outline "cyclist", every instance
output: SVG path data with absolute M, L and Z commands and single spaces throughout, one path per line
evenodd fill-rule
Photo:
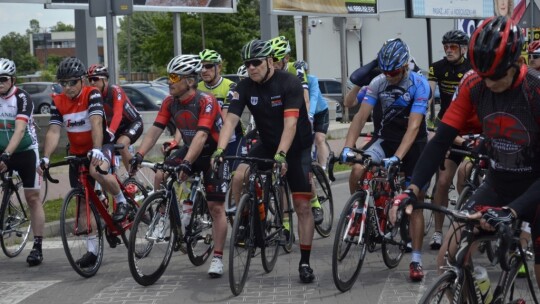
M 535 272 L 540 271 L 540 247 L 538 216 L 538 198 L 540 194 L 540 140 L 540 97 L 538 91 L 540 87 L 540 72 L 518 63 L 523 43 L 522 31 L 512 19 L 500 16 L 486 19 L 476 30 L 471 37 L 469 54 L 472 70 L 465 75 L 451 104 L 441 122 L 434 137 L 427 145 L 421 156 L 423 161 L 416 165 L 411 183 L 407 190 L 395 198 L 390 214 L 390 221 L 395 221 L 398 206 L 403 203 L 414 202 L 420 186 L 429 180 L 457 134 L 466 127 L 472 117 L 481 123 L 483 134 L 488 141 L 487 150 L 491 159 L 489 168 L 483 183 L 473 194 L 465 206 L 469 210 L 482 206 L 494 206 L 482 216 L 481 227 L 490 230 L 502 223 L 508 223 L 517 217 L 531 223 L 531 228 L 535 253 Z M 439 253 L 437 261 L 439 266 L 443 265 L 446 251 L 455 252 L 456 241 L 449 242 L 450 237 L 454 235 L 459 239 L 459 232 L 450 227 Z M 537 274 L 537 283 L 540 283 L 540 276 Z M 473 217 L 480 217 L 477 212 Z
M 89 157 L 91 165 L 89 169 L 90 176 L 102 186 L 107 192 L 112 194 L 118 203 L 117 209 L 113 215 L 113 220 L 118 223 L 125 218 L 129 210 L 129 206 L 119 187 L 114 176 L 107 174 L 103 175 L 95 170 L 97 165 L 104 171 L 109 171 L 113 150 L 111 142 L 112 134 L 108 130 L 103 108 L 103 103 L 101 94 L 96 88 L 85 85 L 87 71 L 83 63 L 76 57 L 67 57 L 60 62 L 56 75 L 58 82 L 63 87 L 63 92 L 55 96 L 52 103 L 50 120 L 45 139 L 43 156 L 38 171 L 42 175 L 42 167 L 48 167 L 50 157 L 57 147 L 61 134 L 61 126 L 65 127 L 70 145 L 69 154 Z M 97 257 L 97 244 L 96 235 L 88 236 L 88 252 L 80 259 L 75 262 L 84 268 L 95 264 Z
M 210 157 L 215 150 L 220 129 L 222 125 L 219 103 L 212 95 L 197 90 L 198 79 L 202 64 L 198 55 L 180 55 L 175 57 L 168 63 L 167 70 L 169 77 L 169 87 L 170 95 L 165 98 L 154 122 L 145 135 L 139 148 L 131 162 L 132 168 L 136 168 L 143 160 L 144 156 L 155 144 L 166 126 L 168 121 L 173 120 L 176 127 L 181 133 L 184 144 L 180 149 L 174 151 L 166 160 L 166 164 L 178 166 L 181 171 L 179 178 L 183 181 L 195 172 L 203 171 L 209 210 L 213 220 L 212 227 L 212 234 L 215 247 L 214 254 L 208 273 L 212 277 L 220 277 L 223 273 L 222 255 L 227 231 L 227 225 L 224 208 L 224 193 L 219 192 L 220 187 L 214 187 L 216 180 L 211 178 Z
M 218 161 L 221 157 L 246 105 L 255 119 L 260 138 L 247 155 L 256 157 L 271 158 L 282 164 L 282 173 L 286 175 L 293 197 L 294 208 L 298 216 L 301 256 L 299 266 L 299 275 L 302 282 L 309 283 L 313 281 L 315 277 L 309 263 L 314 231 L 314 224 L 309 201 L 312 196 L 309 174 L 311 160 L 310 151 L 313 141 L 306 106 L 303 99 L 303 86 L 297 78 L 288 73 L 274 69 L 271 45 L 269 41 L 253 40 L 243 46 L 241 54 L 245 65 L 248 71 L 249 77 L 239 82 L 221 133 L 218 142 L 218 148 L 213 157 L 214 161 Z M 234 174 L 232 183 L 233 197 L 238 199 L 247 169 L 247 164 L 240 164 Z
M 366 152 L 374 162 L 382 164 L 387 168 L 395 164 L 399 164 L 403 161 L 402 169 L 409 181 L 413 169 L 427 140 L 427 135 L 425 117 L 427 110 L 430 89 L 426 79 L 413 71 L 409 71 L 409 50 L 407 46 L 400 38 L 387 40 L 378 53 L 378 65 L 382 73 L 369 84 L 366 95 L 361 104 L 360 109 L 351 122 L 340 158 L 344 162 L 348 162 L 356 156 L 349 147 L 353 147 L 371 112 L 376 107 L 380 107 L 382 117 L 378 133 L 371 141 L 364 146 Z M 412 261 L 410 265 L 410 276 L 413 281 L 421 280 L 423 276 L 421 261 L 421 244 L 424 228 L 422 212 L 414 212 L 411 218 L 412 254 Z M 351 175 L 363 176 L 365 169 L 361 164 L 354 164 Z M 350 185 L 351 192 L 355 191 L 357 184 Z
M 0 116 L 3 122 L 0 126 L 0 152 L 0 173 L 10 170 L 16 170 L 20 176 L 23 184 L 25 198 L 30 208 L 31 226 L 34 236 L 33 248 L 27 258 L 27 263 L 31 266 L 40 265 L 43 259 L 42 245 L 45 217 L 42 205 L 39 198 L 41 182 L 34 169 L 38 164 L 39 159 L 38 144 L 32 115 L 34 108 L 32 101 L 28 93 L 16 87 L 16 65 L 12 60 L 5 58 L 0 58 L 0 105 L 2 109 Z M 31 162 L 35 166 L 27 166 Z
M 436 127 L 449 106 L 455 91 L 465 73 L 471 69 L 469 61 L 465 56 L 469 39 L 466 33 L 460 30 L 451 30 L 444 34 L 442 38 L 442 42 L 446 57 L 440 60 L 435 62 L 430 66 L 428 80 L 432 91 L 435 91 L 435 87 L 439 85 L 441 103 L 440 104 L 440 109 L 435 119 L 435 125 Z M 444 161 L 443 168 L 439 169 L 432 202 L 436 205 L 448 206 L 448 193 L 454 176 L 459 165 L 465 157 L 450 152 Z M 430 246 L 431 250 L 437 250 L 441 247 L 442 237 L 442 228 L 444 221 L 444 214 L 435 212 L 434 217 L 435 221 L 434 232 L 431 239 Z M 457 137 L 455 141 L 457 145 L 470 145 L 473 141 L 465 141 L 462 137 Z M 434 102 L 432 97 L 430 102 Z
M 124 147 L 120 152 L 125 169 L 129 170 L 129 160 L 133 157 L 129 151 L 129 146 L 135 143 L 141 135 L 143 131 L 143 123 L 140 114 L 130 101 L 121 87 L 116 85 L 109 85 L 108 79 L 109 75 L 107 67 L 100 64 L 95 64 L 90 66 L 87 72 L 90 85 L 95 87 L 101 92 L 103 100 L 103 107 L 108 124 L 109 131 L 113 133 L 113 142 L 124 145 Z

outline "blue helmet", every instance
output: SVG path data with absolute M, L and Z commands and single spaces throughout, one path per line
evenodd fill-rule
M 408 64 L 409 58 L 409 51 L 408 46 L 399 38 L 387 40 L 380 50 L 378 54 L 378 63 L 380 70 L 385 71 L 393 71 L 398 69 Z

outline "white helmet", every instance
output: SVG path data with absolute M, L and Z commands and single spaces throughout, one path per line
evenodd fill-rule
M 246 68 L 245 65 L 241 65 L 238 69 L 237 71 L 237 75 L 241 77 L 248 77 L 248 73 Z
M 16 67 L 14 62 L 12 60 L 4 58 L 0 58 L 0 75 L 6 75 L 15 76 L 16 71 Z
M 196 75 L 200 72 L 202 68 L 202 64 L 199 55 L 180 55 L 173 58 L 169 63 L 167 67 L 167 72 L 180 75 Z

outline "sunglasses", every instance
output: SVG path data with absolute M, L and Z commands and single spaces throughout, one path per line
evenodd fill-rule
M 529 54 L 529 60 L 532 60 L 540 58 L 540 54 Z
M 178 74 L 170 73 L 168 76 L 169 83 L 173 84 L 178 82 L 186 78 L 179 75 Z
M 446 44 L 443 46 L 445 51 L 449 50 L 453 51 L 457 51 L 459 49 L 459 45 L 455 44 Z
M 1 77 L 0 78 L 0 83 L 4 83 L 11 79 L 11 77 L 7 76 L 3 76 Z
M 93 77 L 89 77 L 88 79 L 90 83 L 94 83 L 99 81 L 100 80 L 104 78 L 102 77 L 95 76 Z
M 211 63 L 207 64 L 204 64 L 201 66 L 207 70 L 211 69 L 215 67 L 215 64 Z
M 383 74 L 388 77 L 395 77 L 400 74 L 401 70 L 402 69 L 396 69 L 398 70 L 390 71 L 383 71 Z
M 246 68 L 249 68 L 251 66 L 256 67 L 260 66 L 263 62 L 263 60 L 259 59 L 256 59 L 252 60 L 244 61 L 244 64 Z
M 81 80 L 79 79 L 74 79 L 70 80 L 62 80 L 57 82 L 64 88 L 70 86 L 68 87 L 72 87 L 76 85 Z

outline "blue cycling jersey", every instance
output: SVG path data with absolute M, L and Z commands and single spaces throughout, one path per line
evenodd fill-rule
M 318 78 L 314 75 L 309 74 L 307 75 L 308 79 L 309 95 L 310 104 L 308 116 L 312 117 L 316 114 L 328 109 L 328 105 L 327 101 L 322 94 L 320 90 L 318 82 Z

